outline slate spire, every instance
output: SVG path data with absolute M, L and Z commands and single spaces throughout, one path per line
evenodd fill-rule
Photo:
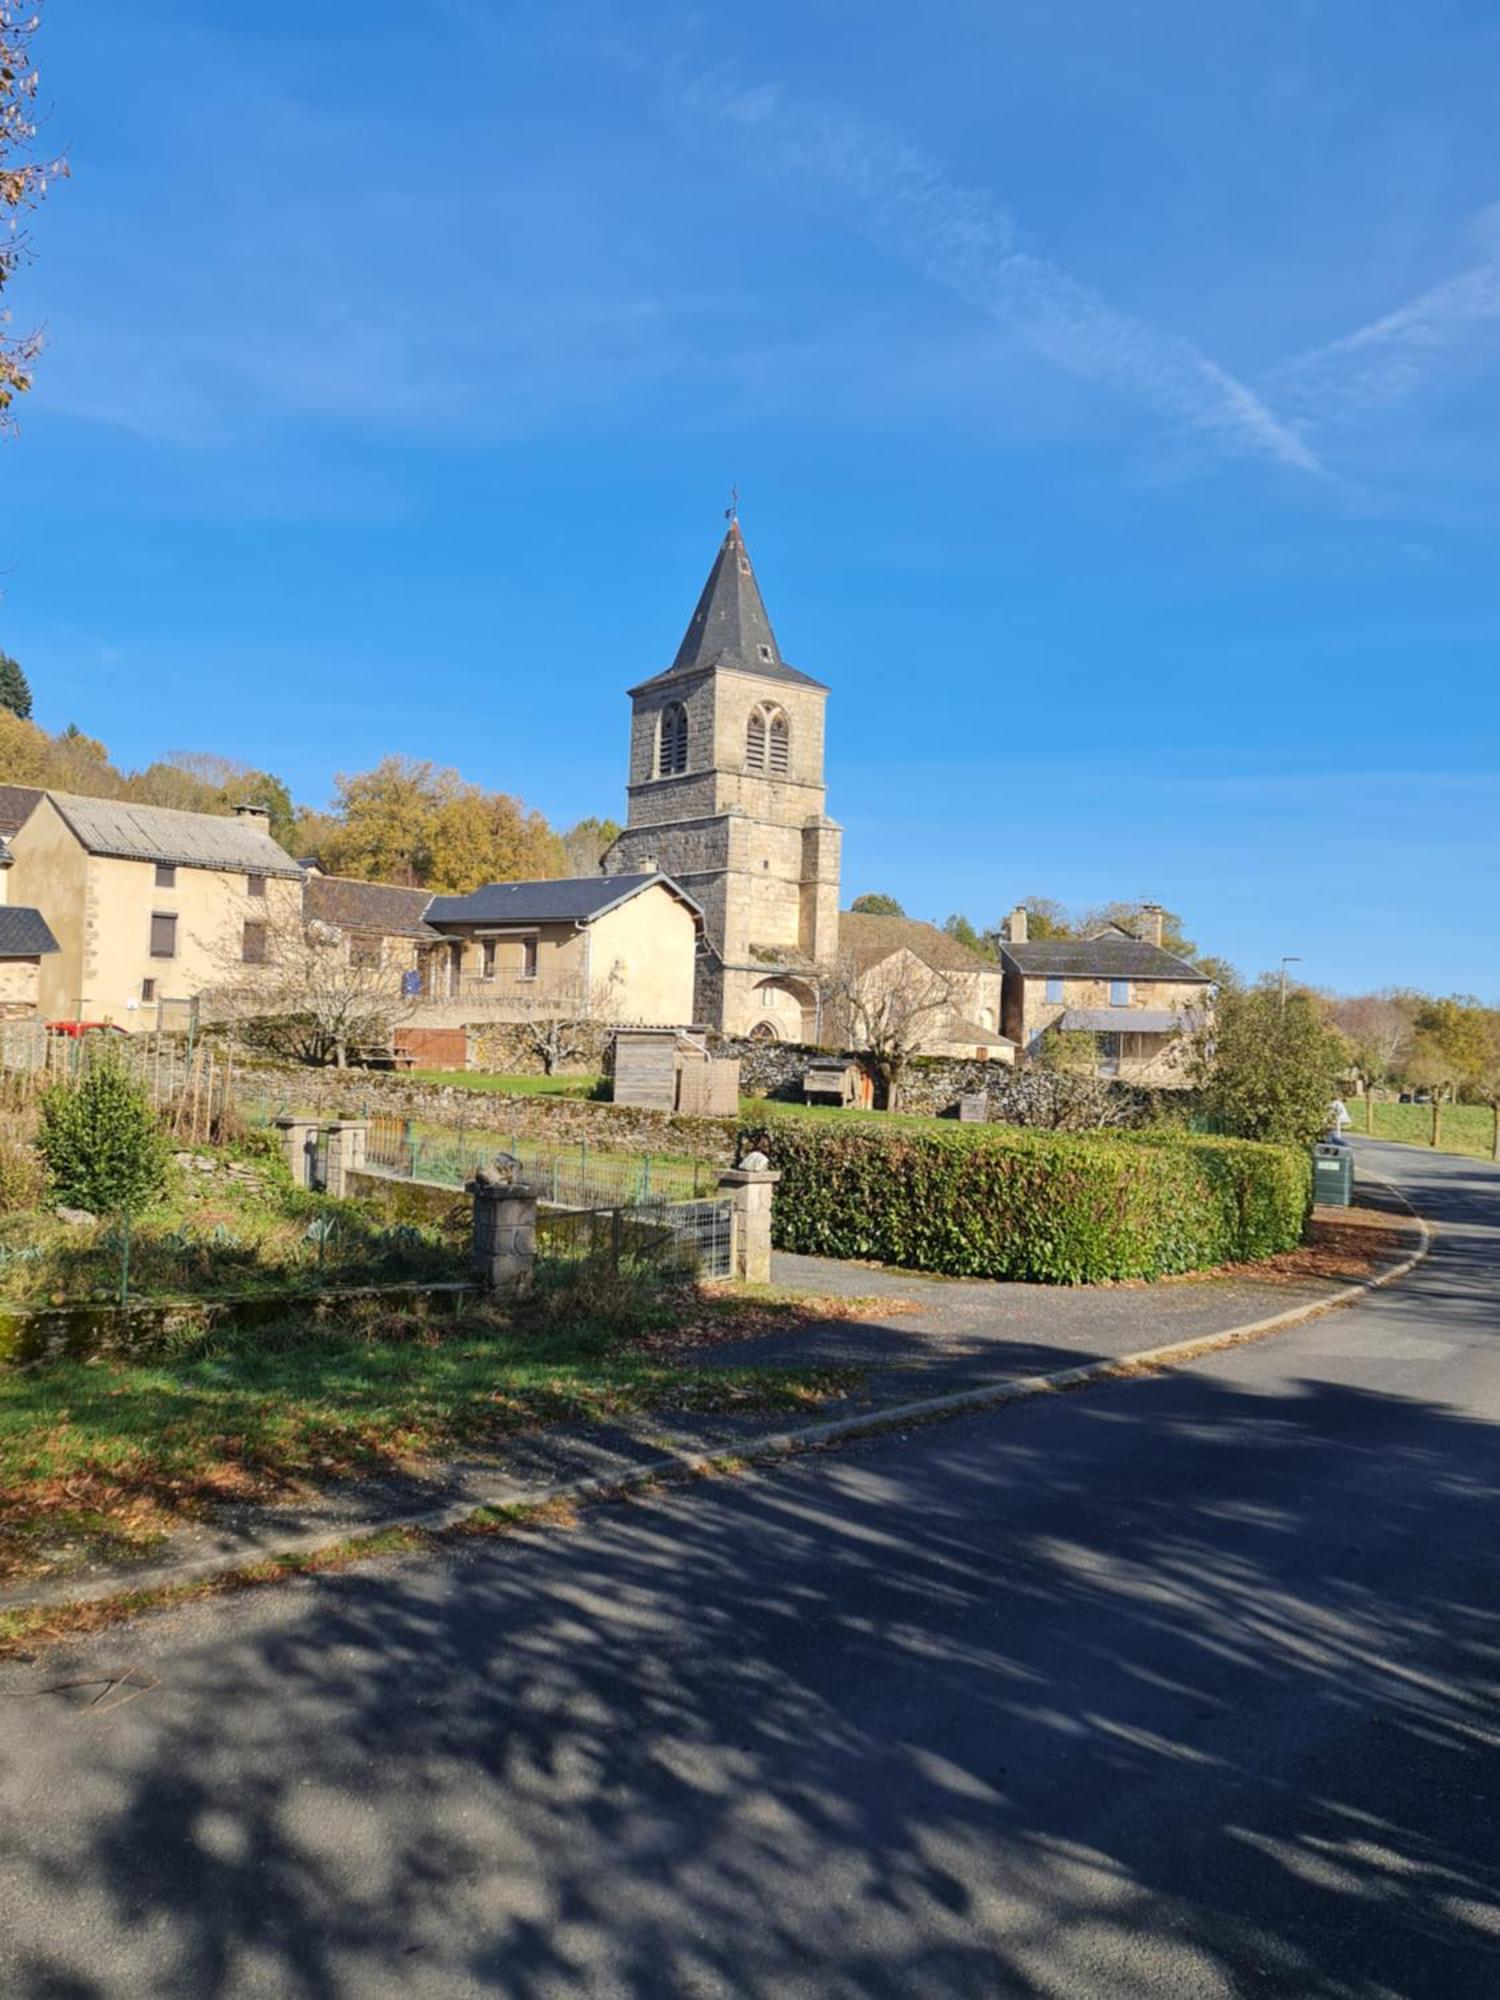
M 757 672 L 784 666 L 737 520 L 732 518 L 669 673 L 676 674 L 718 664 L 735 665 Z

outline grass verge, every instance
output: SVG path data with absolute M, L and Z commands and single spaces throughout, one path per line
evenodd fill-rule
M 565 1073 L 553 1075 L 503 1074 L 463 1071 L 459 1072 L 416 1069 L 402 1073 L 414 1081 L 484 1094 L 558 1096 L 576 1098 L 591 1098 L 603 1081 L 602 1075 L 591 1073 Z
M 850 1386 L 850 1372 L 821 1369 L 717 1369 L 674 1358 L 681 1349 L 816 1319 L 816 1304 L 699 1296 L 688 1288 L 633 1324 L 571 1314 L 566 1294 L 542 1299 L 524 1321 L 481 1312 L 437 1330 L 429 1322 L 388 1320 L 366 1333 L 261 1328 L 200 1338 L 177 1354 L 144 1361 L 65 1362 L 0 1377 L 0 1578 L 46 1575 L 89 1561 L 139 1557 L 215 1502 L 260 1500 L 345 1477 L 492 1447 L 517 1432 L 560 1424 L 613 1422 L 648 1412 L 803 1410 Z

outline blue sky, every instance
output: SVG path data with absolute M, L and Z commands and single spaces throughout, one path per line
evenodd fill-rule
M 129 765 L 177 747 L 215 748 L 272 768 L 320 804 L 334 775 L 400 749 L 519 793 L 558 821 L 622 809 L 628 685 L 668 663 L 713 554 L 731 482 L 783 650 L 830 685 L 829 808 L 846 826 L 845 894 L 887 889 L 916 913 L 990 921 L 1028 892 L 1079 904 L 1140 895 L 1183 910 L 1191 935 L 1252 971 L 1296 952 L 1313 980 L 1349 989 L 1397 981 L 1500 998 L 1497 503 L 1500 499 L 1500 14 L 1480 0 L 1215 0 L 762 2 L 752 9 L 448 0 L 228 7 L 202 0 L 50 0 L 41 43 L 50 146 L 68 148 L 74 171 L 35 223 L 37 261 L 12 290 L 17 323 L 45 320 L 50 344 L 18 438 L 0 445 L 7 506 L 0 641 L 25 662 L 46 724 L 77 720 Z

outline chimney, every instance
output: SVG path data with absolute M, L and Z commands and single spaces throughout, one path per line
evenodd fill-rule
M 1160 904 L 1148 903 L 1141 906 L 1136 934 L 1143 940 L 1161 948 L 1163 942 L 1164 910 Z
M 259 826 L 264 830 L 269 830 L 270 813 L 268 808 L 254 803 L 242 802 L 236 804 L 233 809 L 235 818 L 245 823 Z
M 1028 913 L 1024 906 L 1018 905 L 1012 911 L 1007 921 L 1007 932 L 1008 940 L 1013 943 L 1025 943 L 1028 937 Z

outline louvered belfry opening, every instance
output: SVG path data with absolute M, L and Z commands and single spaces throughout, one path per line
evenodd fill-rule
M 769 729 L 769 769 L 772 777 L 785 778 L 789 771 L 789 727 L 785 714 L 778 709 L 770 718 Z
M 662 710 L 659 726 L 658 759 L 658 775 L 664 776 L 680 774 L 686 771 L 688 758 L 688 725 L 685 707 L 679 703 L 672 703 Z
M 746 753 L 746 768 L 748 772 L 783 778 L 789 775 L 789 727 L 785 712 L 762 703 L 751 711 L 747 726 Z

